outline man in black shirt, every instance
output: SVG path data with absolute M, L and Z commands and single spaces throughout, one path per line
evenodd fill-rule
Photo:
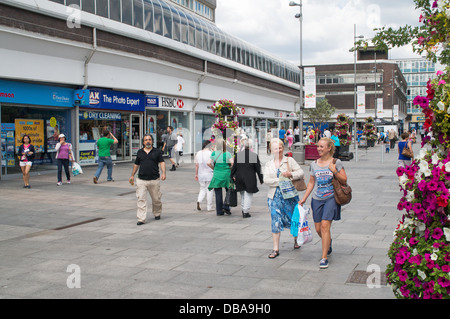
M 139 169 L 138 177 L 136 181 L 136 194 L 138 199 L 137 206 L 137 225 L 141 225 L 145 223 L 147 212 L 147 190 L 152 198 L 152 210 L 156 220 L 159 220 L 162 210 L 160 186 L 160 180 L 166 180 L 166 172 L 164 159 L 163 159 L 161 150 L 153 148 L 153 141 L 152 136 L 147 134 L 144 137 L 143 141 L 144 147 L 138 151 L 136 157 L 131 176 L 129 180 L 130 184 L 134 186 L 134 176 Z M 160 167 L 162 172 L 160 176 Z

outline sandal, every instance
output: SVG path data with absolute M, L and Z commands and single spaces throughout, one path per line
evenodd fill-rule
M 302 246 L 298 245 L 297 240 L 298 239 L 294 238 L 294 249 L 298 249 Z
M 279 254 L 279 251 L 277 250 L 272 250 L 271 254 L 269 254 L 268 258 L 272 259 L 276 258 Z

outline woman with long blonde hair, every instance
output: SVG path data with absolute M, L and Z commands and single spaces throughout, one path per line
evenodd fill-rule
M 335 151 L 334 141 L 329 138 L 321 138 L 318 143 L 317 148 L 320 158 L 310 164 L 310 179 L 303 198 L 297 203 L 302 206 L 312 192 L 311 206 L 313 213 L 313 217 L 316 231 L 322 241 L 322 256 L 319 265 L 321 269 L 328 268 L 328 260 L 327 256 L 332 252 L 331 228 L 332 220 L 341 220 L 341 206 L 336 203 L 334 196 L 334 191 L 332 181 L 335 176 L 341 183 L 347 183 L 347 176 L 341 161 L 338 158 L 334 164 L 333 155 Z

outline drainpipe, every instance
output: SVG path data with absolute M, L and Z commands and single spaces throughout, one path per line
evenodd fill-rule
M 93 27 L 93 41 L 92 48 L 89 55 L 86 59 L 84 65 L 84 84 L 82 89 L 85 90 L 88 86 L 88 65 L 90 62 L 97 49 L 97 35 L 96 33 L 97 29 Z M 75 139 L 75 155 L 76 161 L 79 161 L 79 109 L 79 105 L 75 105 Z
M 195 102 L 192 110 L 191 125 L 192 130 L 191 137 L 191 146 L 193 151 L 192 153 L 192 157 L 196 156 L 195 155 L 195 140 L 196 136 L 195 117 L 195 110 L 198 104 L 201 99 L 201 83 L 203 82 L 207 75 L 207 62 L 205 59 L 204 64 L 204 70 L 201 76 L 199 77 L 197 85 L 197 98 Z

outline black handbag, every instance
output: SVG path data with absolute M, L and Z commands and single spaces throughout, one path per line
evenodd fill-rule
M 226 191 L 226 194 L 224 202 L 224 205 L 227 206 L 232 207 L 236 207 L 237 205 L 237 192 L 234 185 L 235 184 L 231 185 L 230 186 Z

